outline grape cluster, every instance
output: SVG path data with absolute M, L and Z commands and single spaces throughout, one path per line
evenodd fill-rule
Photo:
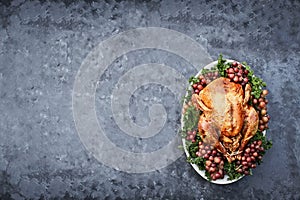
M 257 99 L 253 96 L 252 98 L 252 102 L 254 106 L 255 106 L 257 111 L 259 115 L 259 127 L 258 127 L 260 131 L 262 131 L 268 129 L 268 123 L 270 119 L 270 117 L 267 113 L 267 109 L 268 99 L 267 101 L 266 97 L 268 93 L 268 90 L 263 90 L 261 94 L 259 99 Z
M 206 161 L 205 162 L 205 170 L 209 173 L 212 180 L 220 179 L 224 178 L 224 158 L 216 149 L 209 145 L 205 145 L 203 142 L 199 142 L 199 149 L 197 153 L 196 151 L 196 155 L 199 157 L 203 157 Z
M 203 90 L 205 86 L 206 86 L 212 81 L 219 77 L 219 74 L 216 70 L 215 72 L 211 71 L 213 72 L 208 72 L 199 76 L 198 78 L 199 80 L 198 82 L 193 84 L 192 87 L 194 91 L 194 93 L 199 94 L 201 90 Z
M 199 82 L 193 84 L 192 86 L 194 90 L 195 95 L 196 94 L 200 94 L 199 93 L 207 84 L 207 80 L 202 76 L 199 77 Z
M 256 141 L 255 140 L 252 144 L 248 144 L 245 149 L 240 158 L 240 160 L 236 161 L 237 167 L 238 165 L 237 172 L 238 172 L 242 174 L 249 175 L 250 173 L 250 169 L 256 168 L 256 163 L 262 159 L 262 155 L 264 152 L 265 151 L 263 147 L 262 146 L 262 141 L 260 140 Z
M 205 78 L 207 80 L 207 84 L 208 84 L 212 81 L 218 78 L 219 76 L 219 72 L 217 71 L 210 71 L 212 72 L 208 72 L 200 76 L 199 78 Z
M 248 76 L 249 71 L 241 64 L 240 64 L 235 61 L 231 64 L 231 67 L 227 68 L 226 71 L 227 77 L 232 81 L 236 83 L 240 83 L 243 86 L 247 84 L 249 80 L 247 76 Z
M 187 140 L 193 142 L 193 143 L 196 142 L 195 138 L 197 133 L 195 129 L 194 131 L 187 131 L 186 141 Z

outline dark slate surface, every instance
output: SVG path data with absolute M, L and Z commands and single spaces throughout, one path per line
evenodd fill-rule
M 36 199 L 40 198 L 91 199 L 237 199 L 300 199 L 300 136 L 299 127 L 300 111 L 299 107 L 300 81 L 300 1 L 221 1 L 217 3 L 213 1 L 157 1 L 108 1 L 96 3 L 92 1 L 85 2 L 7 1 L 0 2 L 0 123 L 0 199 Z M 221 186 L 209 183 L 195 173 L 182 155 L 177 161 L 162 169 L 147 173 L 135 174 L 118 171 L 97 161 L 83 146 L 76 131 L 72 113 L 72 92 L 75 76 L 85 56 L 101 41 L 119 33 L 133 28 L 150 26 L 169 28 L 188 35 L 204 47 L 214 60 L 222 52 L 226 57 L 248 62 L 267 83 L 270 91 L 269 100 L 269 112 L 272 118 L 268 135 L 273 141 L 273 148 L 267 153 L 263 164 L 254 170 L 254 175 L 245 178 L 231 185 Z M 157 150 L 177 133 L 180 108 L 177 102 L 167 96 L 173 96 L 168 89 L 160 89 L 156 84 L 142 87 L 134 93 L 129 109 L 139 125 L 148 124 L 149 118 L 140 111 L 146 109 L 148 104 L 160 102 L 167 106 L 169 126 L 160 133 L 161 137 L 158 143 L 147 141 L 146 148 L 143 144 L 134 145 L 135 140 L 121 141 L 109 136 L 119 147 L 136 152 Z M 145 63 L 152 60 L 160 62 L 176 59 L 174 66 L 188 66 L 181 72 L 187 77 L 195 73 L 195 69 L 188 65 L 185 61 L 165 52 L 154 51 L 150 52 L 145 51 L 129 53 L 126 58 L 120 58 L 120 71 L 116 71 L 117 61 L 106 71 L 101 80 L 113 80 L 104 88 L 98 88 L 96 93 L 97 113 L 98 117 L 109 116 L 103 109 L 103 99 L 108 98 L 116 78 L 136 64 Z M 123 134 L 113 124 L 113 120 L 109 119 L 105 127 L 110 133 Z

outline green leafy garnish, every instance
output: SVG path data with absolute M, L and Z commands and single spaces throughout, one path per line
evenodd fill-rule
M 200 81 L 199 78 L 193 76 L 189 78 L 189 83 L 192 84 L 198 83 Z
M 249 80 L 249 82 L 251 85 L 252 89 L 251 93 L 254 97 L 258 99 L 258 97 L 259 99 L 262 92 L 262 88 L 265 87 L 266 87 L 266 83 L 261 79 L 260 78 L 255 76 L 254 73 L 254 72 L 251 68 L 246 62 L 242 62 L 242 63 L 248 71 L 249 72 L 247 76 Z
M 263 80 L 253 75 L 250 81 L 252 89 L 251 93 L 254 97 L 258 99 L 260 96 L 262 92 L 262 87 L 265 87 L 266 85 L 265 81 L 264 83 Z
M 202 157 L 198 157 L 194 159 L 193 159 L 191 163 L 196 164 L 199 168 L 201 170 L 205 170 L 205 162 L 206 160 Z
M 196 152 L 199 150 L 198 144 L 196 143 L 192 143 L 188 146 L 188 150 L 190 154 L 191 158 L 197 158 Z
M 184 122 L 183 132 L 191 131 L 195 129 L 197 126 L 200 114 L 200 111 L 196 109 L 192 104 L 190 107 L 189 105 L 183 117 L 183 124 Z
M 267 150 L 271 148 L 272 146 L 272 141 L 267 139 L 265 135 L 262 132 L 258 131 L 257 132 L 249 142 L 250 144 L 254 141 L 256 141 L 261 140 L 262 142 L 262 147 L 265 149 L 263 150 Z
M 205 171 L 205 175 L 210 182 L 212 179 L 210 173 L 207 171 Z
M 222 54 L 220 54 L 218 60 L 217 68 L 219 72 L 219 74 L 223 77 L 225 77 L 226 73 L 226 69 L 230 67 L 230 64 L 225 62 L 227 61 L 225 59 L 224 61 Z
M 191 99 L 192 95 L 192 91 L 189 89 L 187 89 L 187 91 L 186 96 L 183 96 L 181 100 L 181 104 L 187 102 L 189 102 Z
M 237 172 L 236 170 L 236 166 L 235 162 L 229 163 L 230 162 L 225 162 L 224 166 L 224 170 L 228 176 L 229 177 L 228 180 L 232 180 L 240 178 L 242 175 L 242 174 Z
M 251 68 L 246 62 L 242 62 L 242 63 L 245 67 L 247 71 L 248 69 L 248 78 L 250 78 L 251 79 L 254 74 L 254 72 Z
M 217 67 L 215 66 L 210 69 L 204 69 L 204 67 L 201 71 L 201 74 L 204 75 L 209 73 L 218 71 Z

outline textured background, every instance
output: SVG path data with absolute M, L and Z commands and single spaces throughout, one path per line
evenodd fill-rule
M 15 1 L 3 1 L 0 5 L 0 171 L 0 199 L 50 198 L 125 199 L 143 198 L 166 199 L 300 199 L 300 121 L 300 86 L 300 5 L 299 1 L 219 1 L 158 1 L 106 1 L 97 3 L 92 1 L 81 2 Z M 115 170 L 100 163 L 84 148 L 77 134 L 72 114 L 72 90 L 75 77 L 82 61 L 95 45 L 111 36 L 132 28 L 154 26 L 172 29 L 186 34 L 204 46 L 214 60 L 221 52 L 227 57 L 248 62 L 267 83 L 270 91 L 269 100 L 269 110 L 271 117 L 269 136 L 273 141 L 273 148 L 267 153 L 263 164 L 254 170 L 254 175 L 244 178 L 236 183 L 224 186 L 213 185 L 198 176 L 186 161 L 183 155 L 175 162 L 163 169 L 141 174 L 131 174 Z M 154 150 L 164 145 L 177 132 L 180 108 L 178 102 L 165 96 L 173 96 L 168 90 L 152 85 L 139 88 L 133 98 L 130 107 L 132 115 L 140 125 L 147 124 L 149 119 L 141 111 L 149 105 L 160 101 L 167 107 L 169 124 L 158 137 L 160 142 L 143 141 L 148 145 L 131 140 L 123 142 L 119 140 L 113 134 L 122 135 L 109 119 L 105 126 L 112 134 L 109 138 L 122 148 L 137 152 Z M 168 63 L 180 69 L 187 77 L 197 72 L 183 60 L 165 52 L 149 51 L 132 52 L 114 62 L 99 80 L 107 83 L 107 87 L 97 89 L 96 98 L 97 112 L 98 118 L 111 115 L 103 110 L 109 99 L 110 91 L 119 76 L 138 63 L 146 63 L 152 60 Z

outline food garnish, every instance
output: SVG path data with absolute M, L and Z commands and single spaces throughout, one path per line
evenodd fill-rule
M 191 77 L 189 80 L 190 85 L 184 100 L 182 122 L 183 124 L 181 133 L 184 138 L 184 144 L 188 152 L 188 157 L 187 161 L 198 166 L 199 170 L 205 170 L 205 175 L 208 180 L 213 180 L 222 179 L 226 176 L 228 180 L 236 180 L 243 176 L 252 174 L 252 170 L 260 164 L 265 153 L 272 146 L 272 142 L 266 138 L 265 132 L 268 128 L 268 124 L 270 117 L 267 112 L 267 107 L 268 101 L 266 97 L 269 93 L 265 88 L 266 84 L 263 80 L 256 76 L 250 66 L 245 63 L 226 60 L 220 55 L 218 59 L 218 63 L 210 69 L 203 69 L 198 77 Z

